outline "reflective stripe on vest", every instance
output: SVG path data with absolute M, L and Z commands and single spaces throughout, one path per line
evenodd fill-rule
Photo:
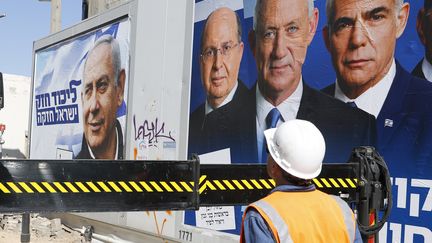
M 353 213 L 351 209 L 344 200 L 343 200 L 337 196 L 331 195 L 339 205 L 341 207 L 343 215 L 344 215 L 344 221 L 347 228 L 348 233 L 350 241 L 350 242 L 354 242 L 355 236 L 355 218 L 353 217 Z
M 289 233 L 288 228 L 286 224 L 279 214 L 271 205 L 266 202 L 262 200 L 256 202 L 251 205 L 252 206 L 258 209 L 261 209 L 266 214 L 277 231 L 277 235 L 274 235 L 275 239 L 279 239 L 280 242 L 286 242 L 290 243 L 293 242 Z

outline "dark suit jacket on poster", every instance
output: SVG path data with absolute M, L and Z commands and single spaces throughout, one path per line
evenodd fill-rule
M 319 91 L 315 90 L 303 83 L 303 91 L 301 101 L 297 115 L 297 119 L 307 120 L 313 123 L 322 133 L 326 143 L 326 151 L 324 159 L 324 163 L 346 163 L 349 159 L 353 148 L 360 146 L 374 146 L 376 137 L 375 118 L 371 115 L 357 108 L 354 108 L 342 102 Z M 254 125 L 254 149 L 255 161 L 258 161 L 256 130 L 256 111 L 254 107 L 254 118 L 252 121 Z M 254 91 L 252 104 L 256 104 L 256 96 Z
M 237 89 L 232 100 L 228 103 L 220 107 L 205 115 L 205 103 L 199 106 L 190 116 L 189 133 L 189 156 L 193 153 L 201 154 L 215 151 L 227 148 L 230 148 L 231 158 L 232 163 L 247 163 L 255 162 L 250 150 L 252 148 L 254 135 L 249 132 L 254 128 L 251 127 L 250 119 L 255 122 L 255 118 L 251 112 L 254 110 L 255 104 L 250 104 L 250 92 L 243 83 L 239 80 Z
M 412 73 L 411 74 L 417 77 L 424 79 L 426 79 L 422 69 L 422 66 L 423 58 L 416 66 L 412 71 Z
M 415 178 L 430 178 L 432 171 L 432 84 L 428 81 L 413 76 L 406 71 L 396 61 L 396 74 L 386 99 L 376 121 L 377 133 L 377 144 L 378 150 L 386 162 L 393 176 L 410 175 Z M 326 93 L 334 95 L 335 86 L 334 84 L 324 89 Z
M 303 82 L 303 92 L 299 109 L 296 118 L 311 121 L 321 131 L 326 143 L 326 150 L 324 163 L 343 163 L 348 161 L 353 148 L 360 146 L 374 146 L 376 138 L 375 118 L 371 115 L 357 108 L 354 108 L 336 99 L 311 88 Z
M 122 129 L 119 121 L 117 119 L 116 122 L 116 127 L 118 135 L 118 142 L 119 140 L 118 149 L 118 154 L 117 159 L 119 159 L 119 160 L 123 159 L 123 138 Z M 88 146 L 85 137 L 84 133 L 83 136 L 81 150 L 76 157 L 76 159 L 92 159 L 92 158 L 88 149 Z
M 249 91 L 240 81 L 238 88 L 231 102 L 211 112 L 205 117 L 205 103 L 191 114 L 189 130 L 189 153 L 204 153 L 228 147 L 231 149 L 232 162 L 241 163 L 258 163 L 256 128 L 256 86 Z M 314 123 L 323 134 L 326 142 L 326 153 L 324 161 L 343 163 L 349 159 L 353 147 L 364 145 L 373 145 L 375 138 L 375 120 L 373 116 L 356 108 L 352 108 L 342 102 L 313 89 L 304 84 L 302 98 L 298 113 L 296 118 L 308 120 Z M 236 230 L 227 232 L 237 232 L 241 227 L 241 215 L 240 206 L 235 206 Z M 185 218 L 189 219 L 194 218 L 194 212 L 188 211 Z

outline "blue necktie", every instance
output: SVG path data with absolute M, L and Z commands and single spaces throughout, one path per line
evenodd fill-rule
M 282 118 L 280 113 L 278 109 L 277 108 L 273 108 L 268 114 L 266 117 L 266 129 L 275 128 L 279 120 L 280 119 Z M 267 159 L 267 153 L 266 146 L 267 146 L 265 137 L 264 136 L 262 150 L 261 163 L 266 163 Z
M 266 123 L 267 129 L 271 128 L 275 128 L 277 124 L 277 123 L 281 117 L 281 115 L 278 109 L 277 108 L 273 108 L 268 114 L 266 118 Z
M 354 108 L 357 108 L 357 106 L 355 102 L 351 101 L 345 103 Z

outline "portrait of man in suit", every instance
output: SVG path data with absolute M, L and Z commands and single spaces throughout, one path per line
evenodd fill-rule
M 432 81 L 432 21 L 432 0 L 424 0 L 424 6 L 419 11 L 417 17 L 416 27 L 418 35 L 421 41 L 425 48 L 425 53 L 424 57 L 416 66 L 411 73 L 415 76 Z
M 226 7 L 222 7 L 215 10 L 208 16 L 203 29 L 201 39 L 201 51 L 199 63 L 202 83 L 206 96 L 206 100 L 190 115 L 189 136 L 189 152 L 201 154 L 222 149 L 229 148 L 231 153 L 231 160 L 234 162 L 252 162 L 247 160 L 248 148 L 246 144 L 251 141 L 245 131 L 247 110 L 245 103 L 249 101 L 249 89 L 238 78 L 240 63 L 242 58 L 244 45 L 241 38 L 242 34 L 241 22 L 237 14 L 232 10 Z
M 336 83 L 324 89 L 325 92 L 345 102 L 355 102 L 358 107 L 376 117 L 377 137 L 377 144 L 378 150 L 385 159 L 393 176 L 411 174 L 414 178 L 429 176 L 431 171 L 423 168 L 432 168 L 430 164 L 432 149 L 432 84 L 426 80 L 417 78 L 405 71 L 394 58 L 396 40 L 402 35 L 406 25 L 410 6 L 402 0 L 327 0 L 327 25 L 324 29 L 323 35 L 328 49 L 331 55 L 337 78 Z M 414 161 L 420 166 L 415 166 Z
M 121 68 L 121 60 L 119 42 L 110 35 L 103 35 L 97 40 L 92 48 L 88 53 L 84 66 L 83 77 L 83 87 L 81 92 L 81 96 L 83 112 L 83 128 L 84 132 L 83 136 L 81 149 L 76 158 L 81 159 L 123 159 L 123 135 L 121 126 L 116 117 L 117 110 L 122 104 L 124 95 L 125 77 L 125 70 Z
M 323 134 L 327 147 L 324 162 L 337 162 L 342 163 L 347 161 L 352 150 L 356 146 L 373 144 L 375 135 L 374 118 L 365 112 L 347 105 L 308 86 L 302 77 L 302 67 L 305 61 L 308 48 L 315 34 L 318 22 L 318 10 L 314 6 L 313 0 L 306 1 L 302 0 L 282 1 L 278 0 L 257 0 L 255 10 L 253 29 L 249 34 L 249 42 L 256 62 L 258 77 L 256 86 L 253 91 L 256 117 L 256 148 L 259 161 L 265 162 L 267 155 L 264 150 L 265 145 L 263 131 L 269 128 L 277 126 L 283 122 L 297 118 L 310 121 L 315 124 Z

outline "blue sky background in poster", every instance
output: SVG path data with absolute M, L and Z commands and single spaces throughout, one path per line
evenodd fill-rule
M 427 178 L 416 178 L 412 175 L 399 172 L 392 177 L 394 200 L 393 212 L 389 221 L 382 231 L 381 242 L 399 242 L 411 239 L 415 242 L 423 242 L 432 239 L 432 174 Z M 218 1 L 214 0 L 196 0 L 195 11 L 194 47 L 192 57 L 193 62 L 192 69 L 191 99 L 190 108 L 191 113 L 206 100 L 201 81 L 199 67 L 200 49 L 200 40 L 205 18 L 215 9 L 224 6 L 228 6 L 235 10 L 242 21 L 242 40 L 244 44 L 244 51 L 239 74 L 239 78 L 250 88 L 254 85 L 256 78 L 256 66 L 247 40 L 248 32 L 252 27 L 252 19 L 255 1 L 243 0 Z M 323 88 L 335 81 L 335 75 L 328 52 L 323 41 L 322 30 L 326 23 L 325 6 L 325 0 L 316 0 L 315 5 L 319 10 L 319 20 L 317 32 L 309 48 L 303 68 L 303 77 L 306 83 L 317 89 Z M 406 70 L 411 71 L 424 55 L 424 49 L 418 37 L 416 30 L 416 19 L 418 11 L 422 7 L 423 1 L 405 1 L 410 3 L 410 14 L 407 25 L 403 34 L 397 41 L 395 57 Z M 241 221 L 241 212 L 237 211 L 235 216 L 237 229 L 228 231 L 229 232 L 238 234 Z M 195 225 L 195 215 L 186 214 L 185 223 Z M 427 170 L 431 166 L 423 168 Z
M 38 158 L 51 159 L 58 157 L 58 150 L 68 151 L 71 156 L 76 156 L 81 148 L 81 142 L 83 133 L 81 99 L 82 77 L 84 63 L 88 52 L 97 38 L 103 34 L 112 34 L 119 42 L 122 62 L 122 66 L 126 71 L 126 91 L 129 77 L 129 42 L 130 22 L 125 20 L 82 35 L 78 37 L 60 43 L 42 50 L 38 50 L 35 55 L 34 84 L 31 131 L 30 153 L 30 157 L 34 159 Z M 126 114 L 126 102 L 117 113 L 117 117 L 123 117 L 123 119 L 119 119 L 122 124 L 124 131 L 124 118 Z M 124 100 L 127 101 L 127 91 Z

